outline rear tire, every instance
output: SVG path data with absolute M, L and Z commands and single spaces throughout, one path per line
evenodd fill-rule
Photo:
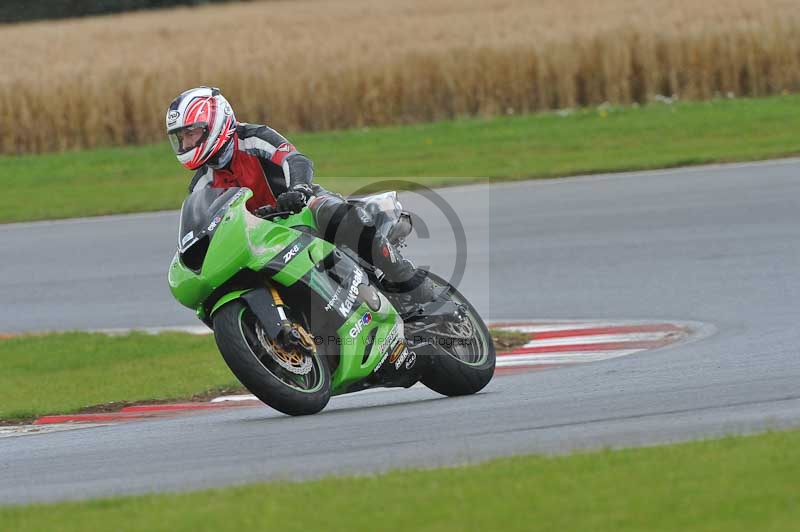
M 241 300 L 235 300 L 221 307 L 214 315 L 213 320 L 214 335 L 219 350 L 228 366 L 240 382 L 251 392 L 263 402 L 273 408 L 288 415 L 305 415 L 317 413 L 325 407 L 331 396 L 331 376 L 325 357 L 316 352 L 311 356 L 311 368 L 306 375 L 297 375 L 280 366 L 276 359 L 258 339 L 255 327 L 257 321 L 255 316 Z
M 484 388 L 493 377 L 496 363 L 496 351 L 489 329 L 475 309 L 461 293 L 438 276 L 428 272 L 428 277 L 436 284 L 435 293 L 445 286 L 449 299 L 467 308 L 467 317 L 472 333 L 467 347 L 460 351 L 456 345 L 449 349 L 441 345 L 436 347 L 436 354 L 431 356 L 427 367 L 423 372 L 421 380 L 424 385 L 440 394 L 448 396 L 456 396 L 473 394 Z

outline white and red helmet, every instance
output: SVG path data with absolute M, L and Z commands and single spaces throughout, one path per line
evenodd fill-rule
M 198 169 L 220 153 L 224 149 L 232 146 L 229 142 L 235 133 L 237 123 L 231 106 L 217 88 L 203 86 L 185 91 L 173 100 L 166 113 L 166 122 L 167 134 L 178 160 L 186 167 L 192 170 Z M 227 148 L 225 152 L 232 152 Z

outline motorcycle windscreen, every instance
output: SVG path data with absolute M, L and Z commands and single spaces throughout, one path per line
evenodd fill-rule
M 243 195 L 246 189 L 240 188 L 220 189 L 208 187 L 204 187 L 191 193 L 182 204 L 178 238 L 178 248 L 181 261 L 185 266 L 196 273 L 200 271 L 212 238 L 222 219 L 230 206 L 235 200 Z
M 213 223 L 217 216 L 221 218 L 234 198 L 240 196 L 243 189 L 239 188 L 220 189 L 207 187 L 193 191 L 182 204 L 178 238 L 178 248 L 182 252 L 207 233 L 213 233 L 219 221 Z

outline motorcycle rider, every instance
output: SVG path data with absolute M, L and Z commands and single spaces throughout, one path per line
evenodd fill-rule
M 433 294 L 432 285 L 424 270 L 417 269 L 399 253 L 395 247 L 378 233 L 370 216 L 360 207 L 349 204 L 339 196 L 313 183 L 313 163 L 276 131 L 265 125 L 242 123 L 237 121 L 231 106 L 217 88 L 202 86 L 184 91 L 170 103 L 166 116 L 167 134 L 179 162 L 195 173 L 189 187 L 189 192 L 208 186 L 216 188 L 246 187 L 254 191 L 246 206 L 253 214 L 262 216 L 277 211 L 297 212 L 307 205 L 311 210 L 325 240 L 349 246 L 363 259 L 380 269 L 384 274 L 381 284 L 387 292 L 410 294 L 414 300 L 422 302 L 432 300 Z

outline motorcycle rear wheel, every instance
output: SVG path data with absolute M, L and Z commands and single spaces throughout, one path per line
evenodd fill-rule
M 493 377 L 496 363 L 496 350 L 488 327 L 472 305 L 459 291 L 442 278 L 429 272 L 428 276 L 434 283 L 436 292 L 444 288 L 449 299 L 467 309 L 466 317 L 462 324 L 454 325 L 441 325 L 441 332 L 431 328 L 423 333 L 433 338 L 436 342 L 435 354 L 431 356 L 427 368 L 423 371 L 421 380 L 424 385 L 442 395 L 451 396 L 467 395 L 476 393 L 485 387 Z
M 214 336 L 219 350 L 228 366 L 240 382 L 261 401 L 280 412 L 293 416 L 314 414 L 322 410 L 331 398 L 331 375 L 326 359 L 317 352 L 302 358 L 310 358 L 310 368 L 303 374 L 295 373 L 286 368 L 287 363 L 281 364 L 275 350 L 270 351 L 270 346 L 265 344 L 259 337 L 257 329 L 260 325 L 254 313 L 240 300 L 235 300 L 221 307 L 213 317 Z

